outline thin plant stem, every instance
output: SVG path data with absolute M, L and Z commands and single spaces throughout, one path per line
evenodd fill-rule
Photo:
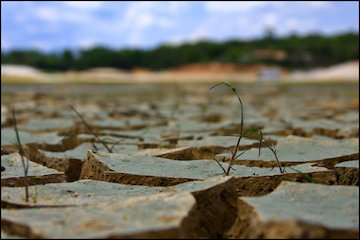
M 101 142 L 108 151 L 110 153 L 112 153 L 112 150 L 107 146 L 105 142 L 101 140 L 98 136 L 87 123 L 80 113 L 70 104 L 69 104 L 73 111 L 78 115 L 85 125 L 95 137 L 99 142 Z
M 24 155 L 24 151 L 21 144 L 20 138 L 17 127 L 15 112 L 14 108 L 12 108 L 12 112 L 14 125 L 15 135 L 16 133 L 17 146 L 19 151 L 20 157 L 21 155 L 22 164 L 24 172 L 24 176 L 25 194 L 25 198 L 26 202 L 29 202 L 29 192 L 28 188 L 29 188 L 28 178 L 27 178 L 29 166 L 29 160 L 25 156 L 26 160 L 25 162 Z
M 231 164 L 232 166 L 233 162 L 235 159 L 236 154 L 239 147 L 242 136 L 239 136 L 236 146 L 236 147 L 232 155 L 231 159 L 229 163 L 228 168 L 226 172 L 226 175 L 230 175 L 229 174 L 231 168 Z
M 225 174 L 228 175 L 230 175 L 229 174 L 231 167 L 232 164 L 235 159 L 240 143 L 243 133 L 244 118 L 244 114 L 243 105 L 240 97 L 236 89 L 230 84 L 225 82 L 221 82 L 221 83 L 215 85 L 210 88 L 210 90 L 222 84 L 223 84 L 229 87 L 234 93 L 237 97 L 239 101 L 241 108 L 241 117 L 240 132 L 238 140 L 230 161 L 228 167 L 228 168 Z

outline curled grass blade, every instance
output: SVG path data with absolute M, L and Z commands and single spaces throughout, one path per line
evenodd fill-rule
M 286 163 L 285 168 L 287 167 L 291 169 L 296 172 L 300 173 L 301 174 L 309 180 L 309 182 L 316 183 L 317 183 L 312 177 L 305 173 L 300 171 L 301 170 L 298 170 L 294 168 L 288 164 L 287 165 Z
M 226 171 L 219 161 L 214 157 L 210 154 L 208 152 L 207 155 L 217 162 L 219 166 L 220 166 L 223 171 L 225 175 L 228 175 Z
M 247 151 L 250 149 L 245 149 L 245 150 L 236 156 L 234 160 L 235 160 L 242 155 Z
M 258 156 L 260 156 L 262 144 L 263 135 L 261 130 L 260 129 L 256 127 L 252 127 L 252 128 L 247 129 L 244 134 L 244 137 L 252 136 L 248 134 L 255 131 L 258 131 L 260 136 L 260 139 L 255 139 L 258 140 L 259 140 L 259 151 Z
M 234 93 L 237 97 L 241 106 L 241 120 L 240 133 L 242 136 L 244 121 L 244 117 L 243 104 L 239 94 L 235 88 L 236 87 L 234 87 L 229 83 L 225 82 L 221 82 L 221 83 L 215 85 L 209 88 L 209 90 L 210 90 L 222 84 L 223 84 L 230 88 Z
M 257 131 L 262 131 L 258 128 L 256 127 L 252 127 L 248 129 L 243 133 L 243 135 L 247 135 L 252 132 Z

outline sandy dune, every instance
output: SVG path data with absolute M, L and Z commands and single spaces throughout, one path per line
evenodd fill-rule
M 169 82 L 216 82 L 221 81 L 244 82 L 256 82 L 261 80 L 258 73 L 258 69 L 248 70 L 239 70 L 229 71 L 229 66 L 224 65 L 222 70 L 221 64 L 216 65 L 216 71 L 210 71 L 212 66 L 205 68 L 201 67 L 191 68 L 181 68 L 181 71 L 175 71 L 172 69 L 165 71 L 123 71 L 118 69 L 108 68 L 96 68 L 83 71 L 74 71 L 50 73 L 44 73 L 37 69 L 28 66 L 18 65 L 7 65 L 3 64 L 1 68 L 2 83 L 122 83 Z M 321 68 L 308 71 L 296 71 L 284 74 L 279 78 L 269 80 L 276 81 L 294 82 L 309 81 L 319 82 L 328 81 L 359 81 L 359 61 L 352 61 L 325 68 Z M 207 68 L 209 71 L 205 71 Z

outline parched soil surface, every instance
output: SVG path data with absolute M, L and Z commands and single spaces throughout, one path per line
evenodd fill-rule
M 244 108 L 244 132 L 248 129 L 259 129 L 241 139 L 239 147 L 235 150 L 241 125 L 241 109 L 237 97 L 225 85 L 209 90 L 211 84 L 193 84 L 185 85 L 176 84 L 108 85 L 22 85 L 2 86 L 1 109 L 1 238 L 359 238 L 359 95 L 358 84 L 287 85 L 255 84 L 235 85 L 240 94 Z M 25 158 L 19 155 L 11 109 L 15 110 L 18 131 Z M 237 156 L 228 176 L 224 174 L 233 155 Z M 28 177 L 24 176 L 23 161 L 29 160 Z M 24 193 L 28 184 L 28 201 Z

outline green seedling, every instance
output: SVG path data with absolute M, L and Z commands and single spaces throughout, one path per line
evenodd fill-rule
M 24 157 L 24 152 L 23 148 L 21 144 L 20 138 L 17 127 L 15 112 L 14 108 L 13 107 L 12 111 L 14 127 L 15 132 L 16 136 L 16 142 L 19 153 L 21 157 L 23 169 L 24 171 L 24 178 L 25 194 L 25 198 L 26 202 L 29 202 L 29 192 L 28 188 L 29 188 L 28 178 L 27 178 L 29 166 L 29 161 L 27 157 Z
M 93 130 L 90 126 L 85 120 L 79 112 L 70 104 L 69 104 L 72 109 L 80 118 L 85 125 L 89 130 L 95 137 L 99 142 L 101 142 L 108 151 L 110 153 L 112 153 L 112 149 L 108 147 L 104 141 L 99 138 L 99 137 Z
M 240 104 L 241 115 L 240 116 L 240 130 L 239 135 L 236 135 L 238 138 L 235 149 L 234 150 L 228 149 L 231 153 L 231 157 L 227 170 L 224 169 L 216 158 L 209 154 L 208 155 L 220 165 L 224 173 L 224 174 L 228 176 L 231 169 L 233 169 L 232 166 L 237 158 L 243 154 L 249 149 L 247 149 L 243 151 L 237 155 L 239 148 L 241 140 L 244 137 L 257 140 L 259 141 L 259 157 L 261 152 L 261 147 L 263 144 L 270 149 L 273 153 L 275 157 L 279 167 L 281 173 L 285 173 L 284 172 L 278 159 L 276 150 L 274 145 L 271 145 L 263 141 L 262 133 L 260 129 L 253 127 L 248 129 L 244 132 L 243 127 L 244 129 L 244 109 L 242 101 L 236 89 L 230 84 L 225 82 L 220 83 L 213 86 L 208 90 L 210 90 L 218 86 L 223 84 L 230 88 L 237 97 Z M 251 133 L 255 131 L 258 131 L 260 136 L 259 138 L 250 134 Z

